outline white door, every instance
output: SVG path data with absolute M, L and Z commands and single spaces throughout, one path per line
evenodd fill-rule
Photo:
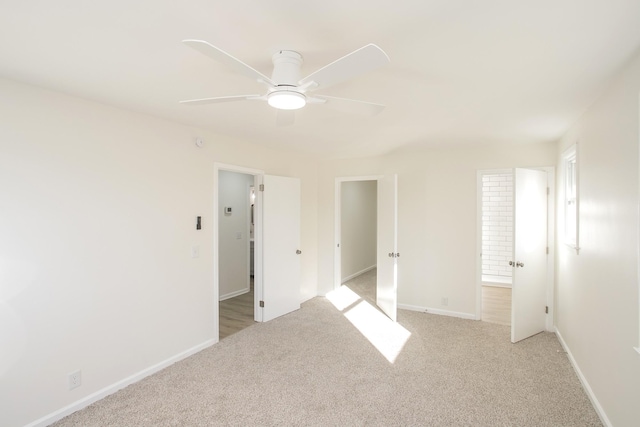
M 294 178 L 264 175 L 264 190 L 262 195 L 263 205 L 263 290 L 262 294 L 264 305 L 261 319 L 266 322 L 300 308 L 300 240 L 300 179 Z
M 397 312 L 397 264 L 399 255 L 397 247 L 397 174 L 385 176 L 378 180 L 378 189 L 377 208 L 378 212 L 377 225 L 377 295 L 376 302 L 379 308 L 396 322 Z
M 547 244 L 547 181 L 546 172 L 537 170 L 515 169 L 514 174 L 514 238 L 512 266 L 513 270 L 512 297 L 511 342 L 515 343 L 545 330 L 546 288 L 547 256 L 546 252 Z

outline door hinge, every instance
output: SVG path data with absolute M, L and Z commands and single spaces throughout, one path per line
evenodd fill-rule
M 549 195 L 550 193 L 550 189 L 548 186 L 546 189 L 546 194 Z
M 549 248 L 547 245 L 546 249 L 546 253 L 548 256 L 549 252 Z
M 262 309 L 264 306 L 264 301 L 262 300 L 260 302 L 259 300 L 259 305 Z
M 259 191 L 262 191 L 263 193 L 264 189 L 264 184 L 260 184 L 259 187 Z
M 545 314 L 548 314 L 549 312 L 549 307 L 547 306 L 545 306 Z

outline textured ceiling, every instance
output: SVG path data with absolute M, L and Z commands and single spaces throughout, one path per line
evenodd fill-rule
M 462 0 L 366 1 L 325 0 L 321 2 L 290 0 L 183 1 L 167 0 L 56 1 L 0 0 L 0 76 L 57 90 L 110 105 L 146 113 L 270 147 L 289 149 L 324 157 L 341 157 L 379 154 L 399 149 L 477 144 L 518 144 L 549 141 L 558 139 L 594 99 L 613 75 L 640 48 L 640 2 L 636 0 L 521 0 Z M 348 114 L 320 105 L 309 105 L 296 113 L 296 125 L 276 127 L 275 111 L 265 103 L 253 101 L 197 106 L 178 105 L 178 100 L 264 92 L 264 87 L 183 45 L 181 39 L 205 39 L 267 75 L 272 75 L 271 54 L 280 49 L 296 50 L 304 56 L 303 76 L 371 42 L 381 47 L 391 59 L 390 65 L 327 89 L 324 94 L 385 104 L 387 108 L 374 118 Z

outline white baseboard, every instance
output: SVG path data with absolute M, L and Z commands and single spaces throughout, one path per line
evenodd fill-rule
M 434 314 L 447 316 L 460 318 L 472 320 L 476 320 L 475 314 L 451 311 L 431 308 L 418 306 L 408 305 L 403 304 L 399 304 L 396 306 L 400 309 L 423 312 Z
M 581 371 L 569 348 L 563 338 L 561 334 L 557 328 L 555 328 L 555 333 L 561 345 L 565 351 L 571 364 L 579 379 L 584 389 L 592 403 L 603 424 L 608 427 L 612 427 L 612 425 L 606 414 L 592 390 L 586 378 Z
M 219 297 L 219 301 L 223 301 L 234 297 L 242 295 L 246 293 L 250 292 L 250 288 L 248 287 L 221 296 Z
M 137 382 L 173 364 L 209 347 L 215 343 L 215 340 L 208 340 L 202 343 L 141 371 L 104 388 L 81 399 L 52 413 L 30 423 L 25 427 L 42 427 L 47 426 L 77 411 L 82 409 L 99 400 L 129 385 Z
M 376 268 L 377 266 L 377 264 L 375 264 L 355 273 L 348 276 L 342 279 L 341 283 L 343 284 L 348 281 L 371 270 Z

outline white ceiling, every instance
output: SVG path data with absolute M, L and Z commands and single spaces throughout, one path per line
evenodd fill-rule
M 376 0 L 360 1 L 338 0 L 309 1 L 293 0 L 121 0 L 99 1 L 75 0 L 0 0 L 0 76 L 184 123 L 270 147 L 285 148 L 319 156 L 340 157 L 381 154 L 392 150 L 454 145 L 546 142 L 560 137 L 640 46 L 640 0 Z M 390 65 L 327 89 L 324 94 L 385 104 L 387 109 L 373 118 L 340 113 L 323 105 L 310 105 L 297 112 L 295 126 L 276 127 L 274 109 L 261 102 L 249 101 L 201 106 L 178 105 L 178 100 L 265 92 L 261 85 L 233 72 L 181 43 L 182 39 L 201 39 L 219 47 L 264 73 L 271 76 L 271 54 L 280 49 L 296 50 L 304 56 L 303 76 L 371 42 L 381 47 L 391 59 Z

